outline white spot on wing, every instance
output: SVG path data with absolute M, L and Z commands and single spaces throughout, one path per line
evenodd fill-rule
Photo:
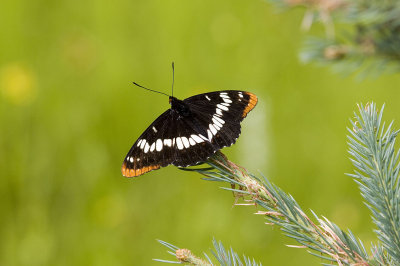
M 214 117 L 212 119 L 212 120 L 214 124 L 215 125 L 217 125 L 220 129 L 223 125 Z
M 223 98 L 224 102 L 227 103 L 232 103 L 232 102 L 229 97 L 227 98 Z
M 153 126 L 152 128 L 155 133 L 157 133 L 158 132 L 156 128 Z
M 228 107 L 231 105 L 228 103 L 221 103 L 221 105 Z
M 172 145 L 172 140 L 170 139 L 164 139 L 164 145 L 171 147 Z
M 204 140 L 208 141 L 208 139 L 204 136 L 200 134 L 199 133 L 199 137 L 203 139 Z
M 130 162 L 133 163 L 133 157 L 130 157 Z
M 146 142 L 144 149 L 144 153 L 147 153 L 149 151 L 150 147 L 148 143 Z
M 140 149 L 144 149 L 146 142 L 147 141 L 143 139 L 143 141 L 141 143 Z
M 243 98 L 243 96 L 242 92 L 239 92 L 238 94 L 240 98 Z
M 222 113 L 222 110 L 218 108 L 216 108 L 216 114 L 220 115 L 220 116 L 224 115 Z
M 176 138 L 176 141 L 178 149 L 182 150 L 184 147 L 182 141 L 180 137 Z
M 142 139 L 140 139 L 137 143 L 137 147 L 139 147 L 140 146 L 142 141 L 144 140 Z
M 208 129 L 207 131 L 208 135 L 208 139 L 211 143 L 212 137 L 213 136 L 211 131 Z
M 225 111 L 228 111 L 229 109 L 225 106 L 221 104 L 217 104 L 217 106 L 220 110 L 221 109 Z M 217 112 L 218 114 L 218 110 L 217 108 Z
M 197 144 L 196 143 L 193 139 L 194 138 L 189 137 L 190 146 L 191 145 L 193 146 Z
M 206 94 L 205 97 L 208 101 L 212 101 L 211 100 Z
M 155 144 L 155 142 L 151 145 L 150 150 L 152 153 L 155 149 L 156 142 Z
M 195 142 L 199 143 L 204 142 L 202 138 L 196 135 L 191 135 L 191 137 Z
M 216 115 L 215 115 L 212 117 L 216 119 L 214 120 L 216 120 L 222 124 L 226 123 L 225 122 L 225 121 Z
M 218 124 L 213 124 L 213 125 L 216 129 L 218 131 L 222 128 L 217 125 Z
M 211 131 L 213 135 L 216 135 L 217 131 L 217 129 L 211 124 L 209 124 L 210 131 Z
M 156 149 L 157 151 L 161 151 L 163 147 L 163 143 L 161 139 L 157 139 L 156 144 Z
M 184 148 L 189 148 L 190 146 L 189 140 L 185 137 L 181 137 L 181 139 L 183 143 L 183 145 L 186 147 Z

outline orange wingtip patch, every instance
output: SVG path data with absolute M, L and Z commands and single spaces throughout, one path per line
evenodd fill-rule
M 123 176 L 128 177 L 136 177 L 144 174 L 150 171 L 155 170 L 160 168 L 160 165 L 153 165 L 137 169 L 129 169 L 127 168 L 125 163 L 124 163 L 121 170 Z
M 248 104 L 244 110 L 242 116 L 243 118 L 247 116 L 247 115 L 256 105 L 258 101 L 258 99 L 256 95 L 252 93 L 248 92 L 244 93 L 248 95 L 249 95 L 250 98 Z

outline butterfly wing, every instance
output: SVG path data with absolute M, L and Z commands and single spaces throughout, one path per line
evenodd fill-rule
M 122 174 L 127 177 L 135 177 L 171 164 L 182 167 L 193 165 L 204 161 L 215 152 L 215 147 L 208 141 L 206 137 L 199 135 L 193 127 L 192 118 L 180 117 L 178 113 L 171 109 L 169 109 L 156 119 L 143 133 L 134 144 L 125 158 L 122 168 Z
M 226 90 L 228 91 L 219 91 L 196 95 L 183 100 L 189 107 L 194 117 L 191 123 L 198 123 L 203 130 L 203 132 L 211 144 L 218 150 L 224 147 L 230 146 L 235 143 L 241 132 L 241 128 L 240 123 L 255 106 L 258 100 L 256 96 L 249 92 L 242 91 Z
M 134 177 L 170 164 L 174 161 L 175 155 L 174 149 L 172 143 L 173 134 L 174 130 L 170 125 L 174 125 L 175 116 L 173 110 L 168 109 L 153 122 L 143 133 L 133 145 L 125 158 L 122 168 L 122 174 L 127 177 Z
M 175 158 L 172 164 L 181 167 L 185 167 L 195 165 L 203 162 L 213 154 L 216 152 L 215 146 L 207 139 L 206 134 L 201 128 L 201 124 L 197 122 L 196 117 L 191 116 L 187 117 L 182 117 L 178 118 L 176 130 L 177 134 L 176 138 L 174 138 Z

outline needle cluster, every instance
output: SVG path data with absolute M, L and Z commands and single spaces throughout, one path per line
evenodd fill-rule
M 400 68 L 400 3 L 395 0 L 268 0 L 282 8 L 305 8 L 305 13 L 300 27 L 304 30 L 309 30 L 314 23 L 322 23 L 326 33 L 310 37 L 306 42 L 300 56 L 305 63 L 311 61 L 333 66 L 335 70 L 345 73 L 359 72 L 364 75 L 374 73 L 375 75 L 384 71 L 398 72 Z
M 258 205 L 260 210 L 254 214 L 263 217 L 267 220 L 266 224 L 278 226 L 285 235 L 296 241 L 297 245 L 288 245 L 289 247 L 305 249 L 309 253 L 319 258 L 327 265 L 335 264 L 340 265 L 400 265 L 400 186 L 399 175 L 400 167 L 399 162 L 400 152 L 394 150 L 395 142 L 398 132 L 392 129 L 392 122 L 387 127 L 382 121 L 383 107 L 379 112 L 374 103 L 364 106 L 359 104 L 359 109 L 351 123 L 352 127 L 348 129 L 349 133 L 348 140 L 350 156 L 355 168 L 354 174 L 349 174 L 358 183 L 366 204 L 372 213 L 372 218 L 376 226 L 377 241 L 373 245 L 371 252 L 367 252 L 362 242 L 349 230 L 344 230 L 323 216 L 319 216 L 311 210 L 309 216 L 292 196 L 273 184 L 265 176 L 259 177 L 250 173 L 245 169 L 228 160 L 222 153 L 218 153 L 207 161 L 209 167 L 192 169 L 184 168 L 185 171 L 194 171 L 204 176 L 204 180 L 228 183 L 230 187 L 221 187 L 234 193 L 236 205 Z M 244 256 L 244 264 L 235 263 L 241 261 L 233 250 L 226 251 L 220 243 L 214 242 L 215 252 L 212 252 L 220 265 L 258 265 Z M 194 263 L 193 261 L 179 259 L 177 248 L 165 242 L 161 243 L 174 250 L 173 255 L 181 262 L 187 262 L 196 265 L 212 265 L 212 261 L 207 255 L 205 260 L 198 259 L 198 261 L 211 264 Z M 190 251 L 185 253 L 193 255 Z

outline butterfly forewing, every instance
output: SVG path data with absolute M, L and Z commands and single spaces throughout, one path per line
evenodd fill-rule
M 174 99 L 184 104 L 188 111 L 184 113 L 173 107 L 165 112 L 152 123 L 139 138 L 132 147 L 125 159 L 123 164 L 122 171 L 123 175 L 129 177 L 138 176 L 152 170 L 172 164 L 177 166 L 184 167 L 198 164 L 203 162 L 220 149 L 234 144 L 239 136 L 241 131 L 240 123 L 255 106 L 257 102 L 257 97 L 252 93 L 241 91 L 219 91 L 196 95 L 181 101 Z
M 171 109 L 169 109 L 156 119 L 143 133 L 134 144 L 128 153 L 124 161 L 122 169 L 123 175 L 129 177 L 138 176 L 147 172 L 160 168 L 160 167 L 169 165 L 173 159 L 173 156 L 168 157 L 159 151 L 164 150 L 164 153 L 173 154 L 174 150 L 171 143 L 171 147 L 162 143 L 162 138 L 168 134 L 169 127 L 169 123 L 171 123 L 173 116 Z M 166 144 L 170 144 L 167 141 Z

